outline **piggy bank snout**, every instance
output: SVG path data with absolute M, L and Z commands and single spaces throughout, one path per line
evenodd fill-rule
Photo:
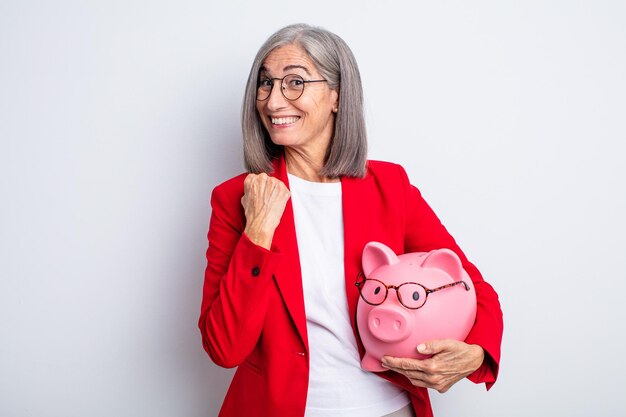
M 411 332 L 410 324 L 412 323 L 412 317 L 405 309 L 392 306 L 381 305 L 374 308 L 369 312 L 367 322 L 369 330 L 374 337 L 380 340 L 388 343 L 401 341 L 407 338 Z

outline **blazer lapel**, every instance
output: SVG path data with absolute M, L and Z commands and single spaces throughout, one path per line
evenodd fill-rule
M 375 215 L 371 211 L 369 202 L 374 184 L 372 177 L 368 174 L 364 179 L 342 177 L 342 196 L 344 231 L 344 261 L 346 293 L 350 317 L 357 341 L 360 339 L 356 333 L 356 311 L 359 295 L 355 282 L 358 274 L 361 270 L 361 262 L 362 252 L 371 235 L 371 229 L 374 223 Z
M 280 292 L 304 345 L 308 349 L 308 345 L 305 310 L 300 262 L 296 236 L 293 209 L 291 198 L 287 203 L 281 220 L 274 234 L 272 245 L 272 249 L 282 254 L 284 260 L 274 276 Z M 286 167 L 283 155 L 274 161 L 274 172 L 270 175 L 284 182 L 289 187 Z

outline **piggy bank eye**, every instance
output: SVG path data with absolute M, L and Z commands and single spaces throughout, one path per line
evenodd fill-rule
M 361 295 L 366 302 L 373 305 L 378 305 L 384 302 L 386 298 L 387 293 L 384 284 L 380 281 L 373 279 L 366 279 L 364 283 L 361 288 Z
M 426 298 L 426 292 L 424 288 L 418 284 L 414 283 L 404 283 L 398 287 L 398 296 L 402 304 L 406 307 L 410 309 L 417 309 L 424 305 Z

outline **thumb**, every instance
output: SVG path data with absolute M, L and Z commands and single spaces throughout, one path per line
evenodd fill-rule
M 447 340 L 431 340 L 422 343 L 417 346 L 418 353 L 423 354 L 427 354 L 431 355 L 439 353 L 446 349 L 447 345 Z

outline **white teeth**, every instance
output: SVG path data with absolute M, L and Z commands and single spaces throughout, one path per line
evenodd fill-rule
M 272 124 L 279 125 L 295 123 L 300 118 L 298 117 L 291 117 L 275 118 L 271 117 Z

